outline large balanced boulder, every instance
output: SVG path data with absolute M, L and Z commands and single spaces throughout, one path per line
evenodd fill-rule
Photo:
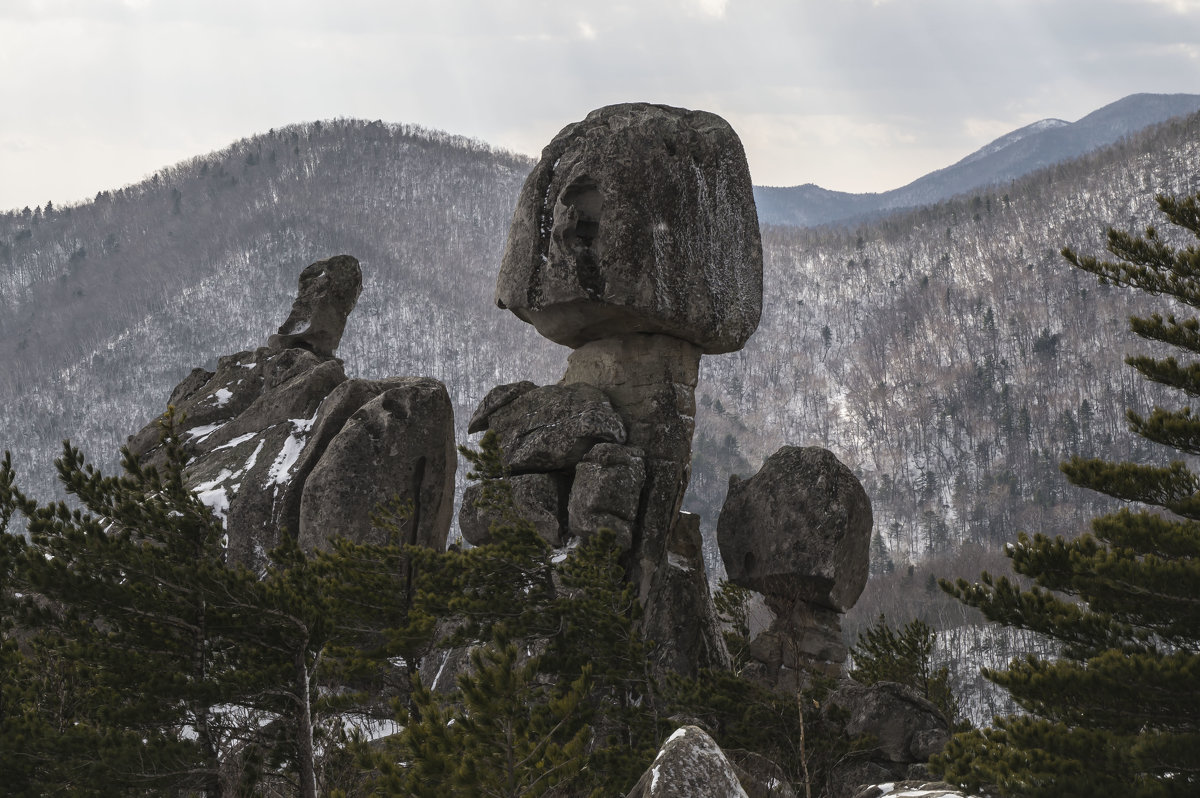
M 769 596 L 795 598 L 841 611 L 851 607 L 862 592 L 868 575 L 872 516 L 870 500 L 855 475 L 830 452 L 822 448 L 785 446 L 768 458 L 758 473 L 746 480 L 732 479 L 717 525 L 718 544 L 730 581 Z
M 268 347 L 275 349 L 298 348 L 307 349 L 321 356 L 331 357 L 338 347 L 348 316 L 355 306 L 361 291 L 362 279 L 359 262 L 349 255 L 342 255 L 314 263 L 304 269 L 299 279 L 299 291 L 289 316 L 275 335 L 268 338 Z
M 543 336 L 570 347 L 620 334 L 661 333 L 688 341 L 707 353 L 738 351 L 758 326 L 762 299 L 762 246 L 748 167 L 740 140 L 726 121 L 712 113 L 641 103 L 608 106 L 592 112 L 584 120 L 567 126 L 549 143 L 523 187 L 512 222 L 496 290 L 496 303 L 535 326 Z

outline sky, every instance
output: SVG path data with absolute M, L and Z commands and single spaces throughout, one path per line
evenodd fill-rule
M 84 201 L 99 192 L 138 182 L 166 165 L 225 147 L 238 139 L 292 123 L 343 117 L 420 124 L 535 156 L 557 131 L 595 108 L 617 102 L 646 101 L 711 111 L 725 117 L 741 136 L 756 185 L 814 184 L 845 192 L 890 190 L 960 159 L 1003 134 L 1045 117 L 1071 120 L 1137 92 L 1200 94 L 1200 0 L 592 0 L 73 0 L 0 0 L 0 209 Z

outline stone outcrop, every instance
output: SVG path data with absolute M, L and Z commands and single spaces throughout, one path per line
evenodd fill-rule
M 762 300 L 762 253 L 750 179 L 740 141 L 725 121 L 708 113 L 648 104 L 628 104 L 601 108 L 557 134 L 526 181 L 515 211 L 497 285 L 496 303 L 534 326 L 543 336 L 574 349 L 560 384 L 535 389 L 520 383 L 492 390 L 471 420 L 470 430 L 496 429 L 512 473 L 547 473 L 566 486 L 566 505 L 557 512 L 564 537 L 581 537 L 602 526 L 612 529 L 628 552 L 628 574 L 638 591 L 644 636 L 656 641 L 661 667 L 685 673 L 726 662 L 725 648 L 717 630 L 695 524 L 679 512 L 689 477 L 700 356 L 739 350 L 758 326 Z M 583 414 L 561 399 L 541 405 L 541 397 L 563 397 L 567 391 L 603 399 L 621 430 L 598 412 Z
M 726 121 L 711 113 L 647 104 L 623 104 L 597 109 L 581 121 L 567 126 L 549 143 L 523 187 L 512 222 L 496 292 L 497 303 L 534 325 L 544 337 L 574 348 L 591 341 L 633 333 L 659 333 L 688 341 L 707 353 L 736 352 L 756 329 L 761 313 L 762 273 L 761 244 L 749 173 L 740 140 Z
M 366 402 L 349 417 L 329 443 L 303 484 L 298 533 L 301 546 L 320 547 L 333 531 L 360 542 L 384 543 L 383 532 L 372 527 L 371 516 L 376 507 L 394 498 L 409 504 L 410 514 L 403 527 L 401 542 L 443 550 L 452 518 L 456 451 L 453 430 L 453 410 L 446 387 L 430 378 L 407 378 Z
M 748 798 L 735 769 L 721 749 L 709 735 L 697 726 L 684 726 L 677 730 L 664 742 L 653 763 L 628 794 L 626 798 Z
M 347 318 L 356 305 L 362 286 L 361 272 L 357 259 L 342 255 L 314 263 L 304 269 L 299 279 L 299 293 L 293 304 L 290 315 L 277 332 L 268 339 L 268 347 L 275 349 L 302 348 L 324 357 L 332 357 L 340 342 Z
M 479 411 L 473 416 L 484 429 L 492 429 L 499 435 L 505 466 L 514 474 L 541 472 L 564 471 L 572 469 L 597 442 L 623 443 L 626 438 L 625 425 L 603 392 L 586 384 L 541 386 L 521 393 L 483 417 Z
M 231 559 L 259 567 L 284 530 L 309 547 L 322 546 L 329 535 L 340 533 L 362 542 L 374 539 L 369 517 L 376 504 L 395 495 L 412 501 L 411 541 L 442 549 L 452 519 L 453 477 L 456 467 L 452 413 L 446 388 L 434 380 L 405 378 L 374 380 L 349 379 L 333 354 L 362 285 L 358 262 L 350 256 L 340 256 L 308 266 L 301 275 L 299 295 L 280 334 L 271 336 L 267 346 L 220 358 L 215 373 L 195 368 L 173 391 L 169 403 L 176 408 L 179 432 L 189 459 L 188 483 L 225 523 Z M 163 462 L 157 420 L 129 438 L 129 449 L 149 465 Z
M 935 706 L 907 686 L 888 682 L 882 682 L 867 686 L 845 678 L 823 704 L 822 711 L 828 718 L 836 714 L 843 716 L 844 733 L 850 737 L 868 737 L 874 741 L 874 748 L 838 763 L 831 776 L 830 794 L 847 797 L 870 793 L 870 786 L 908 779 L 929 779 L 925 764 L 931 756 L 941 751 L 951 736 L 948 723 Z M 947 786 L 945 793 L 934 793 L 954 795 Z
M 785 689 L 795 689 L 799 666 L 812 667 L 837 675 L 848 653 L 841 639 L 840 614 L 853 605 L 863 590 L 868 573 L 872 517 L 870 500 L 855 476 L 830 451 L 814 447 L 784 447 L 767 459 L 758 473 L 747 479 L 731 478 L 728 493 L 717 524 L 718 543 L 729 581 L 760 593 L 774 617 L 769 626 L 751 641 L 750 652 L 757 666 L 751 671 L 766 684 Z

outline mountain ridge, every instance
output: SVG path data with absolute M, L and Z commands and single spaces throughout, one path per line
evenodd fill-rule
M 1055 119 L 1042 119 L 999 137 L 955 163 L 922 176 L 900 188 L 876 193 L 852 193 L 825 189 L 810 183 L 792 187 L 755 187 L 761 223 L 808 227 L 826 224 L 852 224 L 904 208 L 916 207 L 1002 184 L 1054 164 L 1075 158 L 1156 124 L 1200 110 L 1200 95 L 1138 93 L 1122 98 L 1088 114 L 1072 124 Z

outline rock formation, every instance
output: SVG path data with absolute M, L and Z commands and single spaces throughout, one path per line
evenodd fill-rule
M 547 147 L 521 190 L 497 284 L 496 303 L 534 326 L 543 336 L 574 349 L 559 385 L 533 388 L 526 383 L 493 389 L 471 421 L 471 431 L 497 430 L 513 473 L 547 473 L 558 487 L 558 510 L 542 505 L 543 517 L 557 516 L 559 537 L 583 536 L 600 526 L 610 527 L 629 551 L 628 568 L 643 608 L 643 634 L 657 642 L 662 666 L 685 673 L 725 661 L 724 647 L 716 628 L 695 525 L 678 512 L 689 476 L 700 355 L 738 351 L 758 326 L 762 297 L 762 254 L 749 174 L 740 140 L 725 121 L 712 114 L 646 103 L 604 107 L 562 130 Z
M 844 733 L 850 737 L 868 737 L 875 743 L 871 749 L 838 764 L 831 775 L 831 795 L 853 796 L 865 791 L 865 786 L 908 779 L 929 780 L 929 774 L 925 765 L 932 755 L 942 750 L 950 736 L 949 724 L 934 705 L 906 686 L 886 681 L 867 686 L 846 679 L 828 698 L 821 709 L 828 718 L 835 713 L 844 717 Z M 949 794 L 953 794 L 947 785 L 940 785 Z
M 415 378 L 376 380 L 347 379 L 342 362 L 333 356 L 362 285 L 358 261 L 345 255 L 312 264 L 302 272 L 298 295 L 288 319 L 264 347 L 220 358 L 215 373 L 197 368 L 176 387 L 169 400 L 181 419 L 178 425 L 189 459 L 187 471 L 190 485 L 226 524 L 231 558 L 257 567 L 285 530 L 309 548 L 322 546 L 336 532 L 362 542 L 375 540 L 369 517 L 377 505 L 395 495 L 412 503 L 406 541 L 443 549 L 452 517 L 454 474 L 457 465 L 450 400 L 446 388 L 435 380 Z M 129 449 L 151 465 L 162 461 L 157 420 L 130 438 Z
M 749 798 L 735 770 L 723 751 L 710 736 L 697 726 L 683 726 L 674 732 L 663 744 L 650 768 L 644 774 L 626 798 Z
M 760 593 L 774 617 L 770 625 L 751 641 L 750 652 L 756 661 L 752 674 L 769 686 L 794 690 L 802 666 L 838 675 L 847 656 L 840 629 L 840 614 L 854 605 L 865 586 L 868 573 L 872 518 L 870 500 L 856 477 L 826 449 L 784 447 L 767 459 L 759 472 L 745 481 L 733 476 L 717 525 L 718 543 L 729 581 Z

